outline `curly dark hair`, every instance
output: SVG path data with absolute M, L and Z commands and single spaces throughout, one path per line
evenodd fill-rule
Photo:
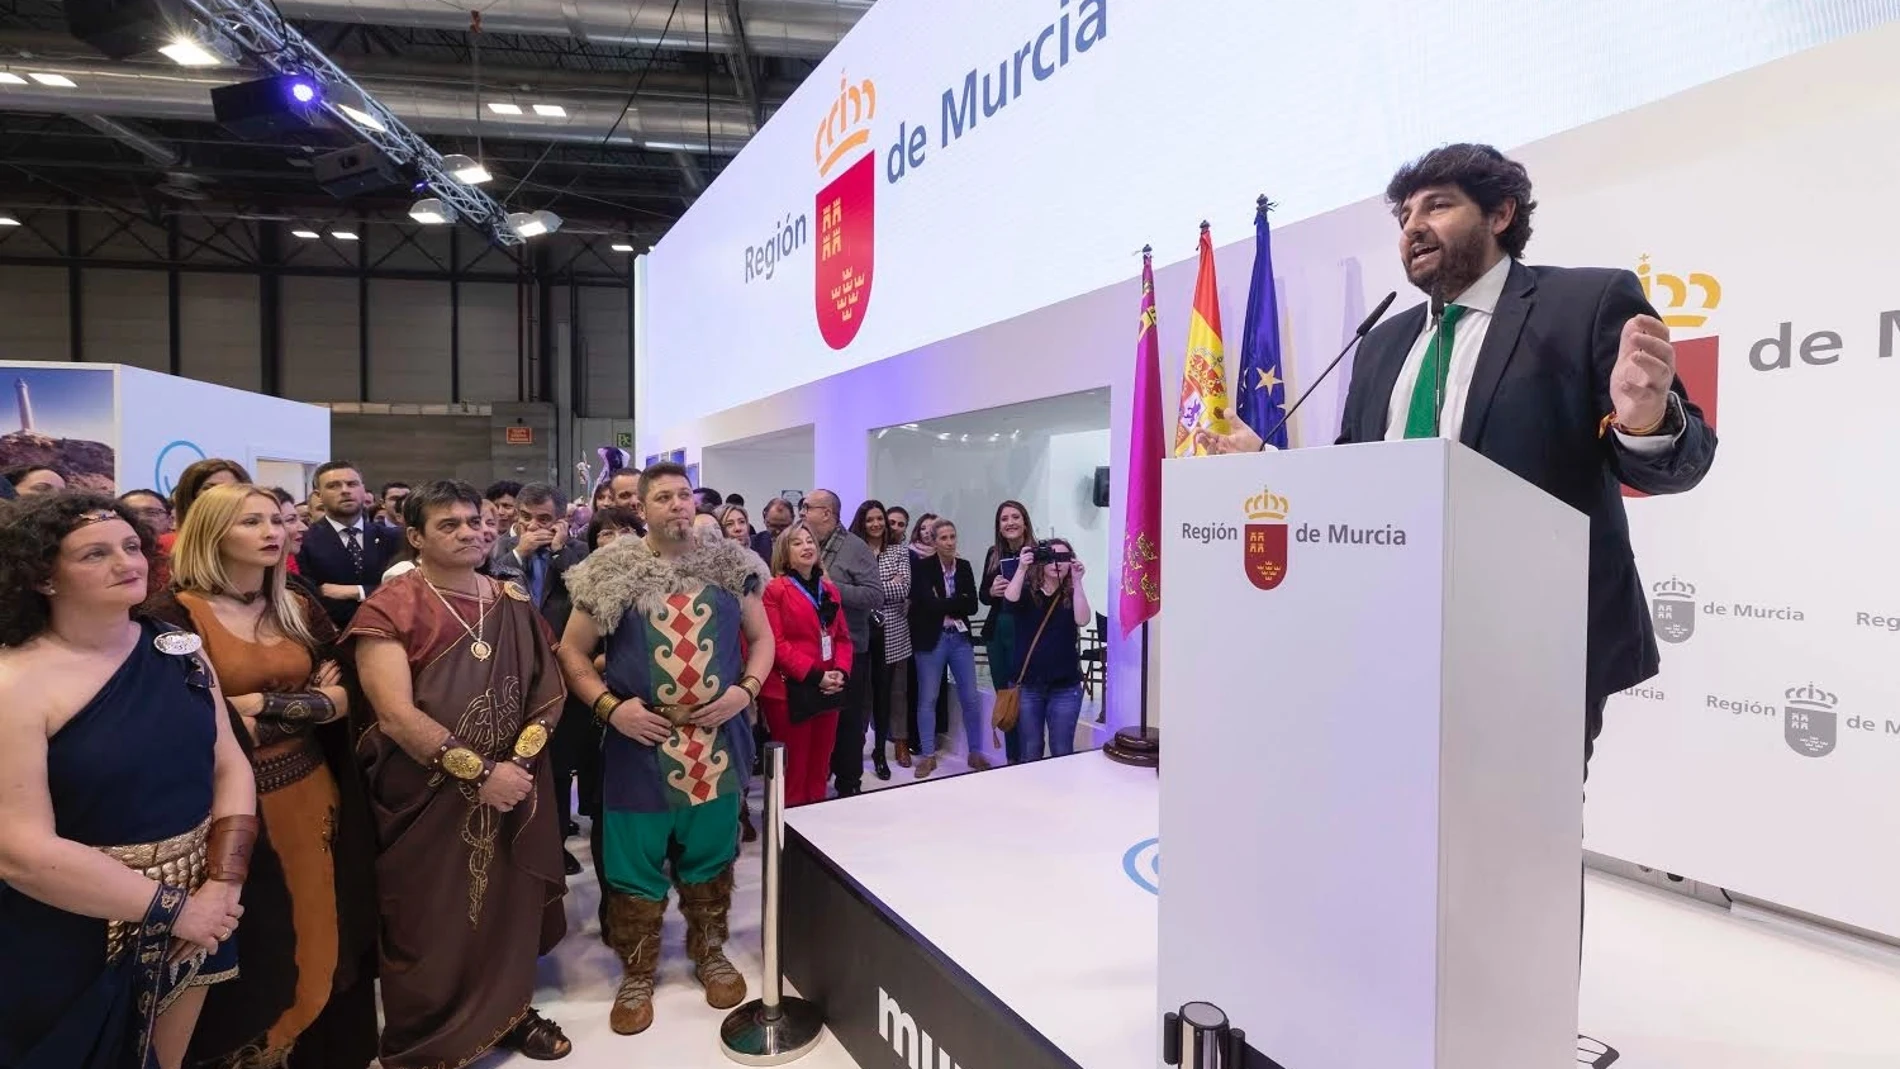
M 1442 146 L 1402 166 L 1391 179 L 1384 196 L 1395 214 L 1408 198 L 1421 189 L 1442 185 L 1455 185 L 1474 201 L 1487 217 L 1498 211 L 1507 200 L 1517 204 L 1513 221 L 1498 238 L 1500 246 L 1512 259 L 1520 258 L 1532 234 L 1531 217 L 1538 203 L 1532 198 L 1532 186 L 1526 168 L 1489 145 L 1462 143 Z
M 18 646 L 43 632 L 50 619 L 50 602 L 40 590 L 53 573 L 63 539 L 79 526 L 78 521 L 87 511 L 104 510 L 115 513 L 138 533 L 148 562 L 154 550 L 152 533 L 124 506 L 109 496 L 90 493 L 60 493 L 19 500 L 7 510 L 5 523 L 0 525 L 0 646 Z

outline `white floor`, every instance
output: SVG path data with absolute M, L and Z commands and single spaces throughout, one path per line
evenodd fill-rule
M 816 837 L 872 891 L 970 970 L 1089 1069 L 1153 1069 L 1141 1022 L 1154 1002 L 1153 898 L 1123 871 L 1127 848 L 1153 833 L 1154 817 L 1128 801 L 1141 793 L 1141 773 L 1086 756 L 1030 768 L 1002 769 L 968 780 L 957 757 L 917 790 L 832 802 L 791 814 L 787 820 Z M 1900 952 L 1867 946 L 1775 918 L 1714 908 L 1593 873 L 1581 1008 L 1583 1029 L 1621 1050 L 1618 1069 L 1900 1069 Z M 540 1008 L 564 1026 L 577 1050 L 560 1064 L 575 1069 L 623 1069 L 631 1065 L 700 1069 L 729 1066 L 716 1041 L 721 1012 L 707 1008 L 683 958 L 683 925 L 669 915 L 655 1026 L 640 1037 L 616 1037 L 606 1023 L 620 969 L 595 934 L 593 876 L 570 880 L 570 936 L 542 965 Z M 730 954 L 758 991 L 759 859 L 755 844 L 741 854 Z M 816 1069 L 859 1069 L 830 1036 L 799 1065 Z M 497 1055 L 477 1064 L 485 1069 L 531 1065 L 526 1059 Z M 1039 905 L 1026 911 L 1001 908 L 1011 888 Z M 1127 941 L 1102 937 L 1104 921 L 1135 930 Z M 906 769 L 887 784 L 865 776 L 872 791 L 913 783 Z

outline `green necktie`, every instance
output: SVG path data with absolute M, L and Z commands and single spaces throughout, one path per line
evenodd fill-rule
M 1405 439 L 1435 437 L 1437 432 L 1437 402 L 1443 395 L 1443 378 L 1457 323 L 1467 310 L 1465 306 L 1453 304 L 1445 307 L 1440 328 L 1435 334 L 1426 352 L 1410 403 L 1405 426 Z

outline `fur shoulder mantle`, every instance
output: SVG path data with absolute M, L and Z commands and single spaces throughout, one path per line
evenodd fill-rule
M 612 634 L 630 609 L 652 612 L 667 595 L 684 592 L 700 584 L 716 586 L 740 597 L 758 594 L 771 577 L 765 562 L 748 548 L 725 538 L 702 540 L 684 557 L 672 562 L 657 556 L 642 537 L 620 537 L 566 572 L 565 583 L 574 605 L 589 614 L 602 634 Z

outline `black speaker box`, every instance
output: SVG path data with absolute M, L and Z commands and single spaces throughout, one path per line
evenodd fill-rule
M 1110 505 L 1110 468 L 1106 466 L 1098 466 L 1094 473 L 1093 503 L 1096 507 L 1105 508 Z
M 376 192 L 402 183 L 404 179 L 398 164 L 374 145 L 360 144 L 318 156 L 312 161 L 313 175 L 323 190 L 340 199 L 347 199 L 366 193 Z

